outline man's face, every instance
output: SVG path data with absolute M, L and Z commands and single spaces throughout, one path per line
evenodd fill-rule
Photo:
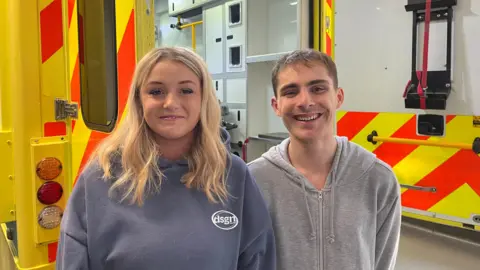
M 328 74 L 327 70 L 321 63 L 308 67 L 301 63 L 290 65 L 284 68 L 278 75 L 276 92 L 278 96 L 272 98 L 271 103 L 272 107 L 277 115 L 281 117 L 286 127 L 292 136 L 302 141 L 308 142 L 329 136 L 333 136 L 335 114 L 337 110 L 343 102 L 344 96 L 342 88 L 335 89 L 332 78 Z

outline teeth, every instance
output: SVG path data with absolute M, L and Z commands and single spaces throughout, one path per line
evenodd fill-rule
M 310 121 L 315 119 L 319 117 L 319 114 L 314 115 L 309 117 L 305 117 L 297 116 L 295 118 L 300 121 Z

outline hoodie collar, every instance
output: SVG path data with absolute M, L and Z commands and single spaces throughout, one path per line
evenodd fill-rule
M 319 237 L 323 237 L 323 233 L 317 237 L 317 233 L 315 229 L 307 195 L 307 190 L 312 193 L 322 193 L 326 191 L 330 191 L 330 195 L 323 199 L 328 200 L 327 204 L 329 207 L 328 211 L 330 216 L 329 219 L 328 235 L 324 238 L 330 243 L 335 242 L 334 216 L 335 214 L 334 210 L 335 198 L 335 188 L 338 183 L 337 174 L 341 155 L 344 150 L 346 142 L 346 138 L 336 136 L 337 144 L 337 148 L 335 152 L 334 159 L 332 163 L 332 167 L 327 177 L 327 181 L 324 188 L 319 191 L 299 172 L 292 166 L 288 154 L 288 146 L 290 142 L 290 138 L 283 140 L 280 144 L 273 147 L 268 151 L 262 155 L 265 158 L 280 169 L 283 170 L 289 179 L 302 187 L 303 191 L 303 196 L 310 226 L 310 232 L 309 239 L 313 240 Z
M 161 170 L 168 169 L 168 168 L 177 167 L 188 166 L 188 159 L 184 158 L 176 160 L 170 160 L 160 156 L 158 158 L 158 165 Z M 230 153 L 231 149 L 231 144 L 230 146 L 231 141 L 231 137 L 227 130 L 225 128 L 221 127 L 220 128 L 220 137 L 225 146 Z

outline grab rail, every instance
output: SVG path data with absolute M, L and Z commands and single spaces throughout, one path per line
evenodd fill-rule
M 480 137 L 476 137 L 471 144 L 465 143 L 441 142 L 432 141 L 424 140 L 410 139 L 387 137 L 379 137 L 377 132 L 375 130 L 367 136 L 367 141 L 375 145 L 378 142 L 386 142 L 402 144 L 406 144 L 428 146 L 436 146 L 450 148 L 456 148 L 461 149 L 472 150 L 476 155 L 480 154 Z
M 195 26 L 203 23 L 203 21 L 202 20 L 186 24 L 182 24 L 181 21 L 181 17 L 179 16 L 177 16 L 177 24 L 171 24 L 170 28 L 175 28 L 179 30 L 180 30 L 191 27 L 191 36 L 192 48 L 195 52 L 196 50 L 196 31 Z

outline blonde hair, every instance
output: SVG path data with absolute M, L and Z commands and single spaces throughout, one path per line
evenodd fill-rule
M 143 111 L 139 91 L 145 85 L 150 74 L 155 65 L 161 61 L 168 60 L 178 61 L 192 70 L 200 79 L 202 90 L 201 98 L 202 102 L 199 123 L 197 127 L 198 133 L 190 151 L 187 156 L 189 171 L 182 179 L 188 188 L 193 187 L 203 191 L 211 202 L 224 201 L 228 195 L 226 187 L 226 171 L 229 155 L 228 151 L 221 138 L 221 110 L 214 91 L 211 77 L 202 58 L 189 49 L 177 47 L 164 47 L 153 49 L 138 62 L 131 85 L 127 103 L 128 112 L 123 122 L 115 129 L 111 135 L 103 140 L 92 154 L 89 160 L 88 164 L 96 162 L 103 171 L 103 178 L 107 180 L 112 178 L 112 161 L 121 159 L 122 172 L 116 178 L 109 193 L 118 188 L 125 188 L 121 201 L 130 196 L 130 203 L 144 204 L 144 196 L 148 189 L 153 186 L 158 191 L 163 175 L 158 165 L 159 149 L 153 138 L 153 132 L 146 123 L 143 117 Z

